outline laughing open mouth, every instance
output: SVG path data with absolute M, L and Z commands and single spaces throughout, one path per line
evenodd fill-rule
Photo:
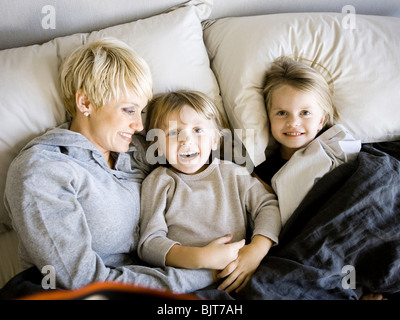
M 200 153 L 196 152 L 185 152 L 183 153 L 179 153 L 179 157 L 185 159 L 185 160 L 189 160 L 195 158 Z

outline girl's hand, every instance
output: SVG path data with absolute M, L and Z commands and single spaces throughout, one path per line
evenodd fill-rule
M 250 244 L 243 247 L 239 252 L 238 258 L 232 262 L 216 276 L 221 279 L 226 278 L 218 287 L 219 290 L 224 290 L 229 293 L 233 291 L 238 292 L 247 284 L 257 269 L 262 260 L 269 250 L 273 243 L 270 239 L 259 235 L 256 235 Z
M 224 280 L 218 287 L 219 290 L 225 290 L 229 293 L 235 290 L 238 292 L 247 284 L 251 277 L 255 272 L 259 264 L 260 263 L 255 262 L 251 253 L 251 248 L 250 250 L 248 246 L 244 246 L 241 250 L 237 259 L 229 264 L 229 265 L 216 276 L 221 279 L 225 278 Z

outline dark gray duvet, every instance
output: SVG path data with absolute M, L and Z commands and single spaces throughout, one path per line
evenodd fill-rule
M 248 285 L 238 294 L 229 294 L 210 288 L 195 293 L 200 297 L 211 299 L 358 299 L 364 294 L 371 292 L 378 292 L 389 298 L 400 299 L 400 141 L 369 144 L 364 144 L 357 159 L 343 164 L 319 180 L 294 213 L 281 232 L 279 245 L 273 248 L 261 264 Z

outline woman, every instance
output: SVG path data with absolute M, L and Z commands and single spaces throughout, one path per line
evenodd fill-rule
M 204 279 L 197 272 L 195 280 L 190 270 L 181 270 L 172 268 L 156 269 L 135 264 L 138 238 L 138 223 L 140 211 L 140 185 L 150 168 L 146 160 L 142 139 L 137 133 L 143 129 L 141 113 L 152 96 L 152 80 L 148 65 L 125 44 L 114 39 L 104 39 L 76 49 L 61 65 L 59 76 L 61 96 L 71 121 L 51 130 L 30 142 L 15 159 L 9 169 L 5 195 L 5 203 L 20 241 L 19 254 L 23 270 L 33 266 L 40 270 L 46 266 L 52 266 L 55 272 L 57 288 L 73 289 L 98 281 L 119 281 L 156 288 L 168 288 L 178 292 L 192 291 L 209 284 L 209 271 L 204 271 Z

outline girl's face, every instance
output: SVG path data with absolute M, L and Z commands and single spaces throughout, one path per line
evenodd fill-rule
M 212 150 L 216 150 L 218 146 L 218 136 L 212 120 L 208 120 L 200 115 L 190 106 L 186 105 L 179 111 L 174 111 L 166 117 L 166 128 L 163 128 L 166 135 L 166 143 L 162 147 L 162 151 L 165 155 L 169 163 L 176 169 L 186 174 L 193 174 L 198 173 L 204 170 L 208 159 Z
M 281 145 L 281 154 L 284 159 L 288 159 L 299 149 L 305 146 L 315 138 L 317 134 L 323 127 L 326 118 L 324 112 L 319 105 L 313 95 L 299 90 L 289 85 L 283 85 L 272 92 L 271 108 L 268 113 L 272 135 Z

